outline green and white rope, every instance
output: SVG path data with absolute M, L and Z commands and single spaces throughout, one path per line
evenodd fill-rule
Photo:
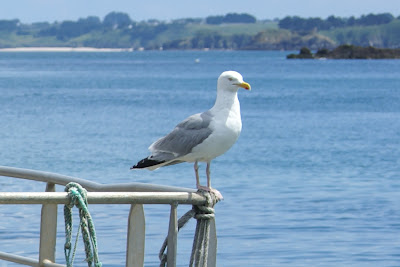
M 64 250 L 67 266 L 68 267 L 72 267 L 75 256 L 79 235 L 79 231 L 81 230 L 85 248 L 86 258 L 89 267 L 94 263 L 94 267 L 101 267 L 102 265 L 99 259 L 98 254 L 96 234 L 92 218 L 88 209 L 87 192 L 82 186 L 77 183 L 72 183 L 72 182 L 66 185 L 65 191 L 67 192 L 70 199 L 70 203 L 64 206 L 65 231 L 66 239 Z M 79 215 L 80 221 L 73 249 L 71 244 L 72 236 L 72 209 L 75 205 L 79 210 Z

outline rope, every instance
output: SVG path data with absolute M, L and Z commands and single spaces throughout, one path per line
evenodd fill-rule
M 66 241 L 64 246 L 64 250 L 67 266 L 68 267 L 72 267 L 75 256 L 79 235 L 79 231 L 81 230 L 85 248 L 86 260 L 89 267 L 94 263 L 94 267 L 101 267 L 102 265 L 98 258 L 97 242 L 95 230 L 93 222 L 87 206 L 88 206 L 87 197 L 87 191 L 78 184 L 72 182 L 66 185 L 65 191 L 67 192 L 70 199 L 70 203 L 64 206 L 65 229 Z M 72 235 L 72 209 L 75 205 L 79 210 L 80 223 L 78 229 L 73 250 L 71 245 Z
M 215 196 L 215 194 L 209 194 L 211 193 L 203 194 L 207 200 L 206 204 L 203 206 L 195 206 L 196 213 L 195 217 L 197 220 L 195 235 L 193 243 L 192 251 L 189 267 L 196 266 L 196 267 L 203 266 L 207 266 L 208 254 L 209 241 L 210 225 L 210 219 L 213 219 L 215 217 L 213 208 L 218 200 Z
M 189 267 L 193 266 L 198 267 L 203 266 L 207 266 L 208 250 L 209 243 L 210 223 L 210 219 L 214 219 L 214 211 L 213 207 L 219 200 L 213 192 L 209 192 L 204 190 L 198 190 L 198 194 L 199 193 L 203 194 L 206 198 L 206 204 L 203 206 L 192 206 L 192 209 L 185 213 L 178 221 L 178 232 L 192 217 L 196 218 L 197 222 L 193 244 Z M 165 267 L 167 262 L 167 255 L 165 251 L 168 245 L 168 236 L 164 241 L 164 242 L 159 253 L 160 267 Z

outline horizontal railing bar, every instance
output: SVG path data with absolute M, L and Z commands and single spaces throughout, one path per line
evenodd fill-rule
M 0 252 L 0 259 L 7 261 L 16 263 L 21 264 L 32 266 L 39 266 L 39 263 L 37 259 L 34 259 L 17 255 L 4 252 Z
M 102 184 L 83 179 L 59 174 L 48 172 L 33 170 L 11 167 L 4 166 L 0 166 L 0 176 L 12 177 L 31 180 L 44 182 L 48 183 L 49 182 L 60 185 L 66 185 L 70 182 L 74 182 L 78 183 L 83 186 L 86 190 L 90 191 L 105 192 L 192 192 L 192 193 L 197 191 L 191 188 L 186 188 L 170 186 L 141 183 L 108 184 Z
M 205 204 L 206 198 L 200 194 L 183 192 L 160 192 L 156 193 L 152 192 L 87 192 L 88 204 L 170 204 L 174 203 L 183 204 L 200 205 Z M 67 192 L 0 192 L 0 204 L 66 204 L 70 201 Z
M 43 266 L 46 267 L 66 267 L 66 265 L 54 263 L 48 260 L 44 260 L 43 262 Z

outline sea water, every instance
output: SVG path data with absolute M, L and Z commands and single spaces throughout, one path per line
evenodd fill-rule
M 212 161 L 212 183 L 225 197 L 216 207 L 216 217 L 218 240 L 218 266 L 398 266 L 400 262 L 400 118 L 400 60 L 285 60 L 286 52 L 189 51 L 95 53 L 0 53 L 0 165 L 48 171 L 83 178 L 102 183 L 141 182 L 194 188 L 195 180 L 192 164 L 185 163 L 150 171 L 129 171 L 130 166 L 149 154 L 147 147 L 189 115 L 207 110 L 214 104 L 217 77 L 225 70 L 238 70 L 252 87 L 251 91 L 239 90 L 243 127 L 240 139 L 226 154 Z M 37 258 L 40 206 L 4 206 L 0 207 L 0 251 Z M 97 233 L 100 258 L 104 266 L 124 266 L 128 205 L 93 205 L 88 207 L 93 215 Z M 158 266 L 158 253 L 168 229 L 169 207 L 149 204 L 146 208 L 146 266 Z M 178 266 L 188 266 L 195 223 L 191 221 L 178 235 Z M 43 191 L 46 184 L 0 177 L 1 191 Z M 57 262 L 64 263 L 64 225 L 61 207 L 58 218 Z M 85 266 L 83 246 L 80 241 L 77 252 L 76 266 Z M 178 210 L 179 216 L 191 208 L 182 204 Z M 200 173 L 205 184 L 205 166 L 201 164 Z

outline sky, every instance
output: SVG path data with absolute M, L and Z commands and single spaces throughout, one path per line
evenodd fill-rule
M 400 16 L 400 0 L 394 0 L 200 0 L 196 1 L 188 0 L 149 0 L 145 1 L 131 0 L 1 0 L 0 19 L 18 19 L 24 23 L 41 22 L 45 21 L 49 22 L 69 20 L 75 20 L 92 16 L 97 16 L 102 19 L 111 11 L 125 12 L 135 21 L 139 21 L 151 19 L 166 20 L 185 18 L 204 18 L 211 15 L 224 15 L 228 13 L 248 13 L 260 20 L 267 19 L 282 18 L 286 16 L 317 17 L 325 18 L 331 15 L 346 17 L 353 16 L 357 17 L 371 13 L 375 14 L 389 12 L 396 16 Z

